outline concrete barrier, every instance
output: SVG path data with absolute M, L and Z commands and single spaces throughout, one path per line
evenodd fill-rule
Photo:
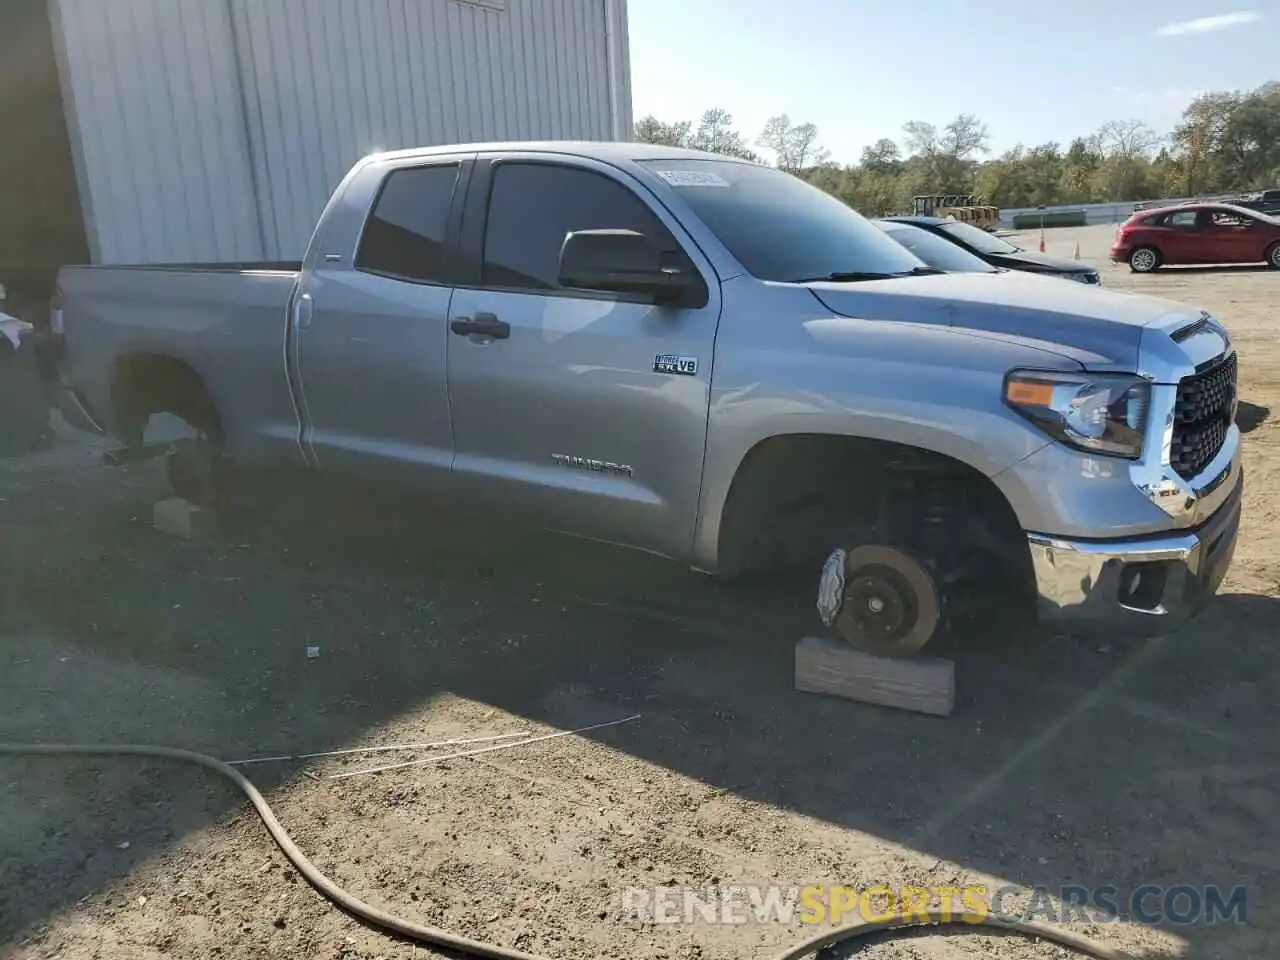
M 1213 202 L 1234 200 L 1236 195 L 1215 195 L 1211 196 L 1168 198 L 1152 201 L 1128 201 L 1047 206 L 1042 208 L 1010 208 L 1001 210 L 1000 226 L 1007 229 L 1033 229 L 1038 227 L 1038 219 L 1030 227 L 1015 225 L 1028 215 L 1039 215 L 1043 213 L 1046 217 L 1045 226 L 1064 226 L 1068 224 L 1058 223 L 1051 224 L 1048 218 L 1058 212 L 1083 212 L 1085 222 L 1072 225 L 1119 224 L 1135 213 L 1135 206 L 1139 203 L 1152 208 L 1190 202 Z
M 1012 218 L 1012 225 L 1014 230 L 1024 230 L 1055 227 L 1073 227 L 1084 226 L 1088 223 L 1086 211 L 1082 209 L 1076 209 L 1028 212 L 1015 214 Z

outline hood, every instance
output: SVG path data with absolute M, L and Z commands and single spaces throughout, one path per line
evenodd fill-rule
M 1016 269 L 1029 267 L 1036 270 L 1059 273 L 1095 272 L 1093 268 L 1081 262 L 1069 259 L 1052 257 L 1036 252 L 1021 250 L 1015 253 L 989 255 L 988 260 L 998 265 L 1009 266 Z
M 1136 370 L 1143 328 L 1178 317 L 1190 323 L 1201 315 L 1198 309 L 1156 297 L 1107 291 L 1099 287 L 1028 276 L 979 274 L 945 274 L 851 283 L 813 283 L 808 288 L 826 308 L 841 316 L 859 319 L 940 325 L 1061 345 L 1063 354 L 1079 360 L 1086 368 Z

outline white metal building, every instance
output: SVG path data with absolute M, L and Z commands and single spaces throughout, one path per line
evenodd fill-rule
M 537 139 L 629 139 L 632 126 L 626 0 L 47 0 L 62 99 L 88 249 L 94 262 L 128 263 L 299 259 L 330 191 L 354 161 L 371 151 L 437 143 Z

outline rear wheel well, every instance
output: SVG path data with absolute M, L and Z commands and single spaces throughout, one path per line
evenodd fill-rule
M 150 417 L 158 413 L 169 413 L 179 418 L 219 446 L 223 442 L 222 425 L 211 395 L 202 377 L 186 362 L 165 355 L 145 353 L 125 356 L 116 361 L 111 382 L 111 401 L 117 433 L 125 443 L 136 446 L 142 444 L 144 431 Z
M 941 581 L 961 575 L 961 566 L 1026 584 L 1031 581 L 1030 552 L 1014 511 L 996 485 L 976 468 L 946 455 L 889 441 L 828 435 L 803 434 L 774 437 L 757 444 L 744 459 L 732 481 L 720 528 L 718 568 L 728 577 L 806 565 L 815 574 L 831 549 L 877 543 L 903 546 L 929 563 Z

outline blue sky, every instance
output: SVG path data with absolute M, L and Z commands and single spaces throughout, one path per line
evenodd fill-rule
M 883 136 L 900 139 L 902 123 L 915 118 L 942 125 L 961 111 L 975 113 L 989 124 L 993 152 L 1091 133 L 1107 119 L 1141 118 L 1164 134 L 1173 127 L 1186 104 L 1201 90 L 1251 88 L 1280 76 L 1280 0 L 1167 0 L 1159 4 L 1080 0 L 1045 5 L 1015 0 L 790 0 L 628 0 L 634 113 L 637 119 L 651 113 L 665 120 L 696 119 L 706 107 L 722 106 L 731 112 L 739 129 L 753 141 L 769 116 L 786 111 L 795 122 L 813 121 L 834 160 L 855 162 L 862 147 Z

